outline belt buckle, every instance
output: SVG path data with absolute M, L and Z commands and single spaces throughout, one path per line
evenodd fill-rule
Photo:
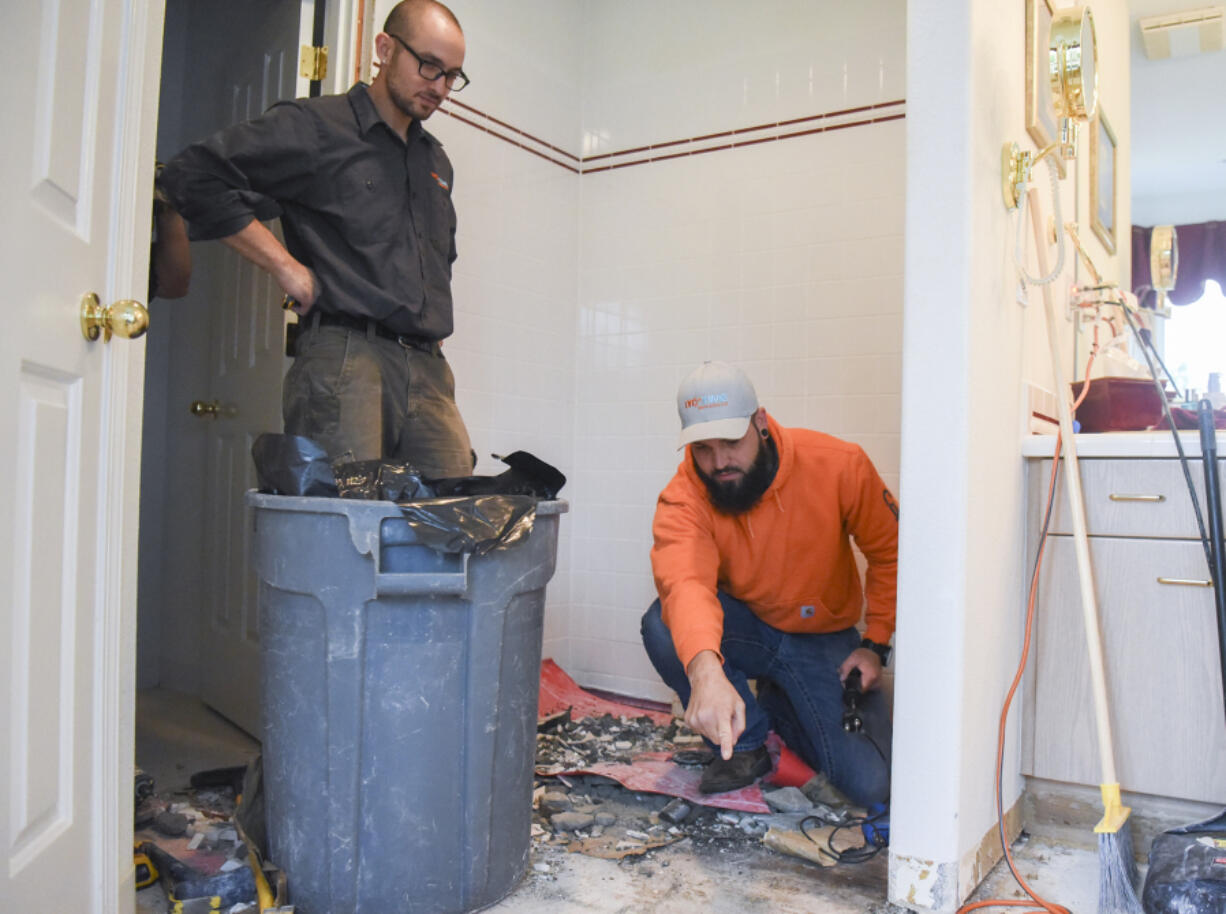
M 428 351 L 429 345 L 429 341 L 422 337 L 404 334 L 398 334 L 395 338 L 398 343 L 405 349 L 414 349 L 420 351 Z

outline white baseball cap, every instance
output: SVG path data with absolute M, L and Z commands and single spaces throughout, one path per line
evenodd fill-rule
M 678 448 L 698 440 L 711 439 L 739 440 L 747 432 L 751 418 L 759 407 L 755 390 L 750 380 L 743 370 L 726 362 L 706 361 L 681 382 L 677 396 L 677 406 L 682 426 Z

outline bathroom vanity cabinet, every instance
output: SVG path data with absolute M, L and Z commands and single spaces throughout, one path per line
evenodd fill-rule
M 1123 790 L 1205 802 L 1226 800 L 1226 732 L 1215 607 L 1207 563 L 1175 446 L 1169 432 L 1078 435 L 1077 442 L 1112 721 L 1117 775 Z M 1064 477 L 1059 478 L 1038 594 L 1023 746 L 1023 772 L 1038 778 L 1095 786 L 1101 780 L 1076 557 Z M 1032 566 L 1043 517 L 1055 438 L 1037 435 L 1025 442 L 1028 518 L 1027 570 Z M 1180 433 L 1202 512 L 1206 510 L 1199 442 L 1196 433 Z M 1219 450 L 1219 475 L 1226 473 Z

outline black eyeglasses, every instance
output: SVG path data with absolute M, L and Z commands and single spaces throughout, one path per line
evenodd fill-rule
M 424 59 L 408 45 L 406 41 L 393 33 L 387 33 L 394 39 L 417 60 L 419 73 L 425 80 L 434 81 L 443 78 L 445 84 L 451 92 L 459 92 L 469 84 L 469 79 L 462 69 L 447 71 L 437 64 Z

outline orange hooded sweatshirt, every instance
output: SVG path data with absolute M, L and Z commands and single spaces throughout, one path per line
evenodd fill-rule
M 679 659 L 686 668 L 697 653 L 709 649 L 722 656 L 723 612 L 715 594 L 718 589 L 744 602 L 767 624 L 787 632 L 833 632 L 858 624 L 867 594 L 865 638 L 887 644 L 894 630 L 897 567 L 898 505 L 861 447 L 813 430 L 782 427 L 768 415 L 769 429 L 779 451 L 779 468 L 773 481 L 756 506 L 735 517 L 717 512 L 695 470 L 688 447 L 675 475 L 659 496 L 653 526 L 652 566 L 665 622 L 670 629 Z M 869 561 L 863 590 L 849 536 Z

